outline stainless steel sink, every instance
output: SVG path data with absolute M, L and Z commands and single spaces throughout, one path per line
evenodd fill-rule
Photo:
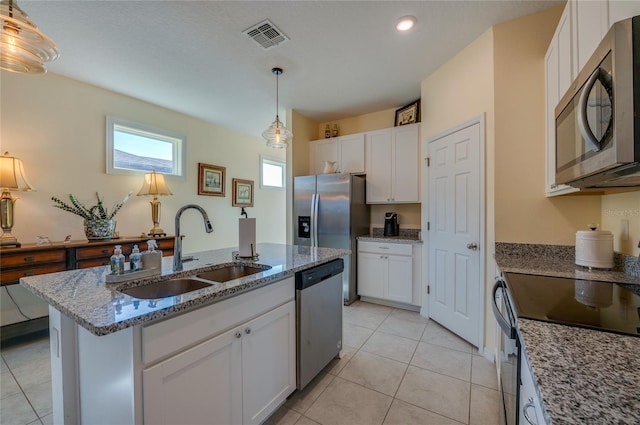
M 259 266 L 257 267 L 240 264 L 236 264 L 214 269 L 210 271 L 201 273 L 196 275 L 197 277 L 216 282 L 224 282 L 262 272 L 271 268 L 270 266 Z
M 199 280 L 185 278 L 180 279 L 174 279 L 156 282 L 137 287 L 129 288 L 121 290 L 120 292 L 133 297 L 141 299 L 156 299 L 179 295 L 200 289 L 212 286 L 213 282 L 209 283 Z

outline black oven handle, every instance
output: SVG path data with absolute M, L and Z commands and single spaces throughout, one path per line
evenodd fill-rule
M 587 141 L 594 151 L 597 152 L 603 148 L 603 140 L 599 140 L 593 133 L 589 125 L 587 117 L 587 105 L 590 92 L 597 81 L 601 82 L 609 94 L 611 96 L 612 86 L 611 75 L 601 67 L 598 67 L 592 74 L 586 82 L 580 95 L 577 111 L 577 122 L 579 130 L 584 140 Z M 613 124 L 613 119 L 611 119 L 607 129 L 604 134 L 606 135 L 610 130 L 610 128 Z
M 516 335 L 516 329 L 505 319 L 500 310 L 500 307 L 498 306 L 496 297 L 498 289 L 502 288 L 503 292 L 502 296 L 506 298 L 506 288 L 503 287 L 504 283 L 498 279 L 495 283 L 492 292 L 492 308 L 494 316 L 497 322 L 505 334 L 511 339 L 515 339 Z

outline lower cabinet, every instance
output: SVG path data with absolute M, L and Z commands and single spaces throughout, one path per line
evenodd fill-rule
M 519 424 L 528 425 L 547 425 L 542 412 L 542 406 L 536 391 L 530 366 L 526 355 L 523 351 L 522 356 L 520 370 L 521 377 L 520 396 L 520 401 Z
M 143 371 L 144 417 L 147 424 L 200 424 L 204 423 L 223 424 L 258 424 L 265 420 L 275 409 L 295 388 L 295 304 L 290 302 L 166 360 Z
M 358 241 L 358 295 L 362 296 L 408 304 L 421 305 L 420 296 L 420 246 L 409 244 L 404 244 L 381 242 L 366 242 Z M 414 247 L 418 247 L 418 251 L 414 253 Z

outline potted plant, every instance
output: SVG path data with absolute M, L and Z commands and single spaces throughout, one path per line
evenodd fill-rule
M 55 197 L 50 198 L 55 202 L 53 206 L 72 213 L 84 218 L 84 227 L 86 236 L 88 240 L 108 240 L 112 238 L 115 230 L 116 222 L 113 218 L 129 199 L 133 192 L 129 192 L 121 202 L 114 205 L 110 212 L 103 205 L 103 201 L 96 191 L 97 204 L 88 208 L 79 202 L 73 194 L 68 195 L 71 203 L 72 204 L 68 204 Z

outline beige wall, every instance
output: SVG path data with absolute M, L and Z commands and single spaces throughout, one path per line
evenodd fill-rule
M 495 126 L 496 132 L 495 155 L 495 236 L 497 241 L 510 242 L 552 244 L 575 244 L 575 231 L 586 228 L 587 223 L 600 221 L 600 196 L 570 196 L 545 198 L 545 98 L 544 57 L 562 10 L 558 7 L 527 17 L 510 21 L 494 27 L 495 93 Z
M 607 195 L 602 197 L 602 214 L 600 224 L 600 230 L 608 230 L 612 232 L 614 236 L 614 251 L 636 256 L 640 255 L 640 249 L 638 245 L 640 242 L 640 191 L 626 193 Z M 628 221 L 629 237 L 625 240 L 622 239 L 621 230 L 622 221 Z
M 318 131 L 316 139 L 323 139 L 325 134 L 325 124 L 329 124 L 332 129 L 334 124 L 338 125 L 339 135 L 345 135 L 358 133 L 366 131 L 372 131 L 392 127 L 394 126 L 395 118 L 395 112 L 401 105 L 397 108 L 389 109 L 361 115 L 333 121 L 320 123 L 318 126 Z
M 233 246 L 238 244 L 237 220 L 241 210 L 231 206 L 231 178 L 254 180 L 254 207 L 246 209 L 250 217 L 258 217 L 257 238 L 259 242 L 285 242 L 285 192 L 280 190 L 261 190 L 259 183 L 259 154 L 284 159 L 285 152 L 267 148 L 263 140 L 227 129 L 135 99 L 53 74 L 38 76 L 12 74 L 3 71 L 1 75 L 2 149 L 23 160 L 28 178 L 38 191 L 17 194 L 21 198 L 16 204 L 16 223 L 13 232 L 22 243 L 34 243 L 37 235 L 45 235 L 58 242 L 70 233 L 74 239 L 84 239 L 82 218 L 52 207 L 51 195 L 63 198 L 72 193 L 82 200 L 91 202 L 97 190 L 108 205 L 120 200 L 130 191 L 137 193 L 141 186 L 142 176 L 106 175 L 105 170 L 105 116 L 110 115 L 185 134 L 187 138 L 187 179 L 167 178 L 167 182 L 174 195 L 161 198 L 162 206 L 161 226 L 170 234 L 174 233 L 174 215 L 179 207 L 188 203 L 200 204 L 207 211 L 214 227 L 213 234 L 205 234 L 200 216 L 194 211 L 184 212 L 182 224 L 185 252 Z M 152 228 L 149 198 L 134 196 L 117 215 L 117 229 L 121 235 L 137 235 Z M 226 197 L 197 196 L 197 162 L 202 162 L 226 167 Z

